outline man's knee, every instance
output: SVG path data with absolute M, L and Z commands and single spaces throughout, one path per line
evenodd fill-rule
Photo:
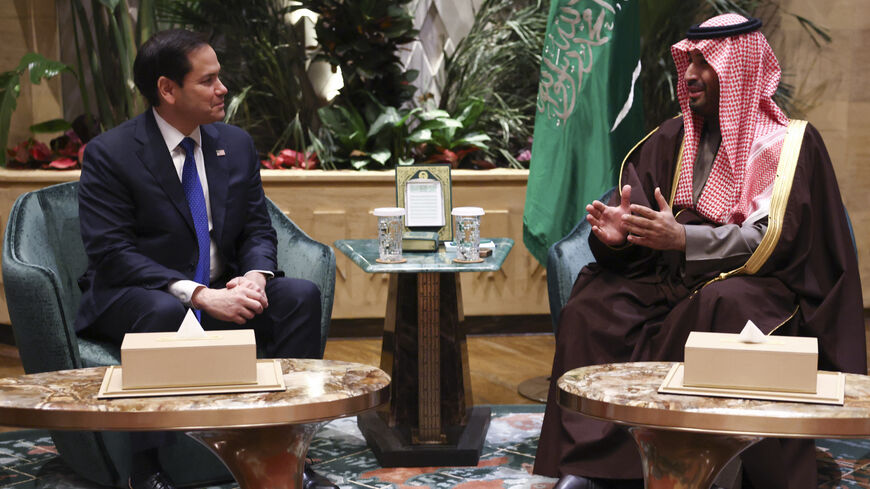
M 752 320 L 763 332 L 768 333 L 780 326 L 795 313 L 796 295 L 777 279 L 770 277 L 741 276 L 714 282 L 702 288 L 688 300 L 688 307 L 694 308 L 693 317 L 702 318 L 699 323 L 708 325 L 712 331 L 736 333 L 740 331 L 748 320 Z
M 91 335 L 112 341 L 120 344 L 125 333 L 134 332 L 156 332 L 175 331 L 183 319 L 187 309 L 179 300 L 167 292 L 132 287 L 127 290 L 96 319 L 85 331 L 84 335 Z
M 307 280 L 283 277 L 271 280 L 267 284 L 267 295 L 271 308 L 273 304 L 284 304 L 291 305 L 294 310 L 302 309 L 309 310 L 316 310 L 319 316 L 321 305 L 321 296 L 320 291 L 316 284 Z
M 166 292 L 155 290 L 148 290 L 139 295 L 135 309 L 138 313 L 131 328 L 131 332 L 150 332 L 173 331 L 177 330 L 187 313 L 187 308 L 177 298 Z
M 275 343 L 273 350 L 266 352 L 275 357 L 302 358 L 319 358 L 321 351 L 321 295 L 317 286 L 311 281 L 284 277 L 267 281 L 267 296 L 269 301 L 268 314 L 273 329 L 270 336 Z
M 317 285 L 310 281 L 299 279 L 295 285 L 295 292 L 302 302 L 310 304 L 315 304 L 319 307 L 321 300 L 321 294 Z

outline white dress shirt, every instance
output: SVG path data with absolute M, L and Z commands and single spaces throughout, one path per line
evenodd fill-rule
M 221 275 L 224 267 L 217 250 L 217 246 L 211 234 L 213 228 L 212 213 L 209 197 L 209 190 L 201 144 L 201 132 L 198 125 L 190 135 L 186 136 L 162 118 L 156 110 L 152 108 L 158 127 L 167 146 L 180 181 L 181 181 L 186 152 L 180 144 L 185 137 L 189 137 L 195 141 L 194 158 L 199 179 L 202 186 L 207 209 L 208 225 L 210 237 L 210 280 L 213 280 Z M 169 283 L 166 290 L 185 304 L 189 304 L 193 294 L 197 287 L 203 285 L 191 280 L 178 280 Z

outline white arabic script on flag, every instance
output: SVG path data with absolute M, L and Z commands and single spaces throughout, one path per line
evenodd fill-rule
M 537 103 L 537 110 L 550 119 L 556 119 L 556 126 L 569 118 L 574 111 L 577 95 L 581 89 L 584 75 L 592 70 L 595 52 L 612 39 L 609 34 L 613 31 L 616 12 L 613 6 L 605 0 L 593 0 L 581 1 L 589 6 L 586 9 L 576 5 L 582 0 L 569 0 L 565 5 L 559 8 L 545 42 Z

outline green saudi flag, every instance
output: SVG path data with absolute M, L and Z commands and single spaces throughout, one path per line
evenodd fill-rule
M 545 264 L 549 247 L 567 234 L 585 214 L 585 206 L 615 184 L 622 159 L 642 135 L 642 108 L 638 78 L 640 71 L 638 23 L 638 0 L 553 0 L 550 7 L 548 25 L 542 58 L 532 152 L 523 221 L 525 246 L 540 263 Z

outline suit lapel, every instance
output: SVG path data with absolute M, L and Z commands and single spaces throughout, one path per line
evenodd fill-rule
M 213 240 L 219 244 L 225 218 L 228 188 L 228 159 L 216 128 L 212 125 L 201 125 L 202 148 L 209 191 L 209 198 L 212 217 L 213 233 Z
M 161 186 L 173 204 L 186 222 L 191 231 L 195 234 L 195 229 L 189 207 L 181 183 L 169 152 L 155 120 L 152 112 L 149 108 L 138 121 L 136 129 L 136 139 L 141 145 L 135 153 L 140 160 Z

